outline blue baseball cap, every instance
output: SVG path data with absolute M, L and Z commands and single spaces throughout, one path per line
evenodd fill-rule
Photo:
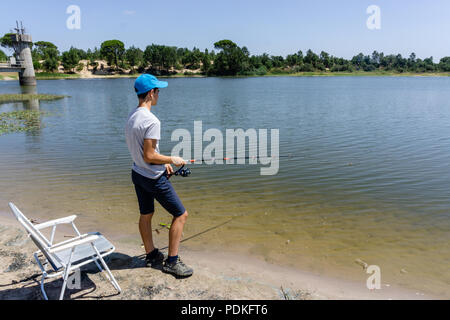
M 168 86 L 168 82 L 164 81 L 160 81 L 154 76 L 150 74 L 141 74 L 136 80 L 134 86 L 138 95 L 141 94 L 145 93 L 153 89 L 154 88 L 164 88 Z

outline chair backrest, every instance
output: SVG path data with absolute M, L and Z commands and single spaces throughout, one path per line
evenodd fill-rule
M 57 269 L 56 264 L 55 258 L 49 253 L 48 254 L 48 249 L 51 245 L 47 238 L 32 224 L 29 220 L 14 204 L 10 202 L 9 206 L 16 218 L 22 225 L 26 230 L 30 236 L 32 240 L 47 259 L 55 270 Z

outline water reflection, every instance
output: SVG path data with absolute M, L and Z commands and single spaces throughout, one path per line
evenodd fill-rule
M 2 124 L 4 133 L 8 133 L 24 131 L 26 136 L 36 136 L 40 134 L 42 127 L 40 104 L 39 99 L 35 96 L 31 96 L 31 99 L 15 102 L 7 102 L 1 103 L 1 111 L 4 120 Z M 17 86 L 19 89 L 21 94 L 28 95 L 37 95 L 37 88 L 34 86 Z
M 26 101 L 25 100 L 23 104 L 25 110 L 34 110 L 39 111 L 39 99 L 35 98 L 33 98 Z M 37 87 L 35 86 L 21 86 L 21 93 L 24 94 L 32 94 L 36 95 L 37 93 Z

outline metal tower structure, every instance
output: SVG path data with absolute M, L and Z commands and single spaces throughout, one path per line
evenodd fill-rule
M 20 24 L 20 29 L 18 21 L 16 21 L 15 33 L 11 35 L 11 39 L 14 50 L 18 59 L 18 63 L 21 67 L 21 71 L 19 71 L 19 80 L 21 85 L 36 85 L 36 80 L 34 68 L 32 59 L 31 50 L 32 40 L 31 36 L 26 34 L 21 21 Z

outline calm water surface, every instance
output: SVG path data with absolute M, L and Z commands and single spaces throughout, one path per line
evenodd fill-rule
M 353 261 L 358 258 L 381 267 L 383 284 L 394 284 L 450 298 L 450 78 L 339 77 L 323 78 L 268 77 L 236 79 L 204 78 L 169 79 L 169 88 L 161 90 L 159 104 L 152 110 L 162 122 L 161 152 L 168 154 L 176 143 L 170 141 L 172 131 L 180 127 L 193 131 L 193 120 L 203 121 L 203 129 L 217 128 L 224 132 L 226 128 L 280 128 L 280 154 L 293 156 L 280 159 L 280 170 L 276 176 L 260 176 L 260 165 L 193 165 L 190 178 L 174 178 L 173 182 L 191 216 L 184 233 L 186 238 L 218 225 L 225 224 L 189 240 L 184 245 L 199 248 L 220 248 L 255 255 L 270 261 L 324 274 L 365 282 L 368 275 Z M 41 218 L 78 214 L 81 227 L 107 232 L 124 241 L 140 244 L 137 228 L 138 208 L 130 176 L 131 161 L 124 138 L 124 123 L 128 114 L 137 104 L 132 79 L 38 81 L 38 92 L 70 95 L 62 101 L 40 102 L 39 109 L 51 113 L 41 118 L 42 128 L 35 132 L 0 135 L 0 211 L 8 212 L 7 201 L 13 201 L 30 216 Z M 20 92 L 20 86 L 14 81 L 0 81 L 0 93 Z M 158 206 L 154 222 L 169 222 L 171 217 Z M 0 105 L 0 112 L 29 108 L 18 103 Z

